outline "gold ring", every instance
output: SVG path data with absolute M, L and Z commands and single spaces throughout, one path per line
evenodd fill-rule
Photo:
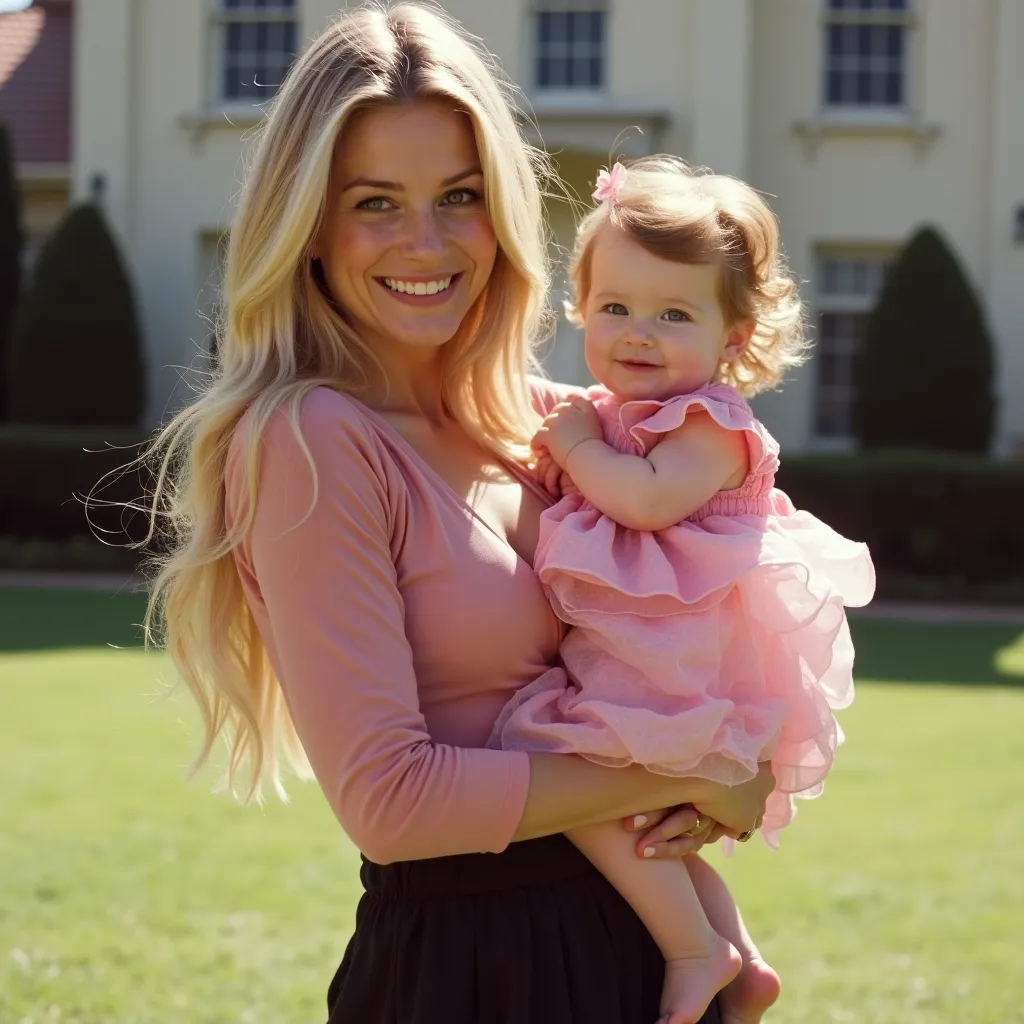
M 698 835 L 702 830 L 703 832 L 704 825 L 700 814 L 698 814 L 696 822 L 685 834 L 691 837 Z
M 756 828 L 746 831 L 737 837 L 737 841 L 743 843 L 747 842 L 756 832 Z

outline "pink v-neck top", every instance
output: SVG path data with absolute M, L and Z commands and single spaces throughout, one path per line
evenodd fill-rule
M 527 753 L 483 749 L 500 710 L 514 692 L 547 672 L 562 673 L 555 663 L 563 629 L 550 607 L 532 568 L 478 517 L 381 416 L 328 388 L 317 388 L 303 401 L 300 426 L 318 473 L 316 492 L 310 467 L 284 413 L 275 414 L 263 437 L 253 532 L 234 555 L 244 591 L 316 778 L 346 833 L 367 857 L 378 864 L 472 852 L 500 852 L 510 843 L 524 808 L 530 776 Z M 231 444 L 226 471 L 226 517 L 236 522 L 249 504 L 242 466 L 249 419 L 244 417 Z M 563 393 L 540 381 L 534 391 L 539 411 L 548 412 Z

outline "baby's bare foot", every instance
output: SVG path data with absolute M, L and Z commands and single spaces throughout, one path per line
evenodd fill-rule
M 728 941 L 716 935 L 712 946 L 705 956 L 667 960 L 661 1006 L 662 1016 L 657 1024 L 697 1024 L 716 995 L 735 978 L 742 965 L 740 954 Z
M 758 957 L 745 960 L 738 975 L 722 990 L 719 1001 L 723 1024 L 760 1024 L 763 1015 L 779 998 L 781 986 L 777 973 Z

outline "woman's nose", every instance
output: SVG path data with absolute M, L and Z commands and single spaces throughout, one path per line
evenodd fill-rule
M 435 257 L 444 251 L 444 242 L 436 212 L 432 206 L 430 209 L 410 212 L 406 222 L 406 230 L 403 244 L 406 254 L 411 257 L 430 258 Z

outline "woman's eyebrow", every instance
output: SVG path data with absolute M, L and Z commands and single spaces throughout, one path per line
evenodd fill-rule
M 368 187 L 397 192 L 405 192 L 404 185 L 396 182 L 359 177 L 354 179 L 344 186 L 343 192 L 358 187 Z M 443 180 L 441 186 L 446 187 L 473 176 L 482 175 L 482 170 L 478 167 L 473 167 Z

